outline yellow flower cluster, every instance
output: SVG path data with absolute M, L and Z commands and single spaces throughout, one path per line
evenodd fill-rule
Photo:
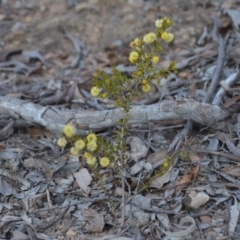
M 147 93 L 148 92 L 151 90 L 151 86 L 148 84 L 143 84 L 142 87 L 142 91 Z
M 167 27 L 168 27 L 172 25 L 172 22 L 169 18 L 165 17 L 166 18 L 156 20 L 155 23 L 155 24 L 157 28 L 161 28 L 165 26 L 164 25 Z
M 137 37 L 134 41 L 134 43 L 137 45 L 135 46 L 140 46 L 142 43 L 142 41 L 138 38 Z
M 71 155 L 77 156 L 79 154 L 79 150 L 75 147 L 72 147 L 70 150 Z
M 163 167 L 166 168 L 168 168 L 169 164 L 167 161 L 163 163 Z
M 67 144 L 67 140 L 63 137 L 64 138 L 59 138 L 57 142 L 57 145 L 60 147 L 64 148 Z
M 87 140 L 90 142 L 91 141 L 95 141 L 96 143 L 97 139 L 97 136 L 93 133 L 92 133 L 87 136 Z
M 151 87 L 146 79 L 142 80 L 142 91 L 145 92 L 149 92 L 151 89 Z
M 74 144 L 74 147 L 80 151 L 84 149 L 85 145 L 85 143 L 82 139 L 78 139 Z
M 68 138 L 72 138 L 74 136 L 75 132 L 73 125 L 69 124 L 68 124 L 64 126 L 63 130 L 63 134 Z
M 73 125 L 69 124 L 68 124 L 63 127 L 63 135 L 66 137 L 59 138 L 57 142 L 57 145 L 60 147 L 64 148 L 67 144 L 67 139 L 69 139 L 71 143 L 74 141 L 74 146 L 70 149 L 70 153 L 75 156 L 79 154 L 79 152 L 85 148 L 85 146 L 87 150 L 92 152 L 96 150 L 97 148 L 97 137 L 94 133 L 90 133 L 85 140 L 79 138 L 76 140 L 73 139 L 75 132 Z
M 77 155 L 78 155 L 80 151 L 84 149 L 86 147 L 87 150 L 93 152 L 91 151 L 95 151 L 97 148 L 97 136 L 93 133 L 91 133 L 87 136 L 86 141 L 82 140 L 83 139 L 77 139 L 74 143 L 74 147 L 71 148 L 70 151 L 71 154 L 76 156 Z M 90 157 L 92 158 L 91 154 L 88 158 L 87 156 L 86 159 L 90 158 Z M 92 161 L 95 159 L 91 159 Z M 88 143 L 86 144 L 85 142 L 86 142 Z
M 135 39 L 135 40 L 130 43 L 130 47 L 133 48 L 139 47 L 142 43 L 142 41 L 138 38 Z
M 97 148 L 97 143 L 94 141 L 89 141 L 87 144 L 87 150 L 92 152 L 96 150 Z
M 84 155 L 85 159 L 86 157 L 86 162 L 90 167 L 94 167 L 97 161 L 96 157 L 93 157 L 89 152 L 85 152 Z
M 97 148 L 97 141 L 96 143 L 97 139 L 97 136 L 93 133 L 92 133 L 88 135 L 87 138 L 87 147 L 86 145 L 87 150 L 92 152 L 96 150 Z
M 96 157 L 93 157 L 89 152 L 85 152 L 84 155 L 85 159 L 86 157 L 86 162 L 90 167 L 94 167 L 95 166 L 97 161 Z M 110 162 L 109 158 L 105 157 L 101 157 L 99 162 L 101 167 L 105 167 L 104 168 L 109 166 Z
M 95 97 L 97 97 L 100 93 L 101 89 L 95 86 L 93 87 L 92 87 L 91 91 L 91 95 Z
M 155 24 L 157 28 L 161 28 L 163 24 L 161 23 L 163 23 L 163 19 L 159 19 L 155 21 Z
M 169 42 L 170 42 L 174 39 L 174 35 L 171 33 L 163 32 L 161 35 L 161 37 L 164 41 Z
M 109 166 L 110 162 L 109 158 L 105 157 L 103 157 L 99 160 L 101 161 L 99 162 L 101 166 L 105 168 L 105 167 Z
M 154 56 L 152 59 L 153 64 L 154 63 L 158 63 L 159 61 L 159 57 L 158 56 Z
M 157 38 L 156 34 L 152 32 L 147 34 L 143 37 L 143 42 L 148 43 L 153 43 Z
M 139 56 L 138 52 L 134 52 L 136 51 L 132 52 L 131 52 L 129 57 L 129 61 L 132 63 L 134 63 L 138 60 Z

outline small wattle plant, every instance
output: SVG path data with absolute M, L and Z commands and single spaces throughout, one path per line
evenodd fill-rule
M 123 111 L 123 117 L 119 120 L 118 125 L 121 127 L 118 127 L 113 144 L 103 138 L 92 133 L 87 136 L 86 139 L 74 136 L 73 126 L 69 125 L 64 126 L 63 133 L 63 137 L 58 140 L 58 145 L 61 147 L 65 147 L 67 143 L 71 143 L 73 146 L 70 150 L 71 155 L 77 155 L 84 151 L 83 154 L 89 167 L 96 168 L 99 163 L 101 167 L 107 167 L 111 164 L 112 167 L 117 167 L 123 177 L 122 182 L 122 187 L 124 190 L 124 185 L 125 167 L 128 159 L 127 152 L 127 148 L 125 139 L 128 133 L 128 129 L 127 128 L 130 116 L 129 115 L 130 110 L 135 98 L 141 94 L 142 92 L 147 93 L 151 90 L 151 81 L 156 79 L 158 84 L 160 84 L 162 78 L 166 78 L 171 73 L 177 73 L 175 62 L 170 62 L 169 65 L 164 68 L 159 68 L 158 65 L 160 61 L 159 55 L 162 50 L 162 43 L 164 42 L 168 43 L 174 40 L 174 35 L 166 30 L 174 23 L 166 17 L 158 20 L 155 23 L 156 28 L 154 32 L 147 33 L 145 36 L 137 38 L 130 43 L 131 50 L 129 57 L 130 63 L 135 65 L 136 67 L 130 78 L 123 74 L 116 68 L 112 68 L 112 74 L 108 74 L 101 70 L 97 70 L 92 79 L 93 86 L 91 90 L 92 96 L 96 97 L 113 99 L 115 103 L 115 107 L 120 107 Z
M 127 158 L 126 150 L 127 150 L 124 139 L 127 134 L 127 127 L 129 120 L 129 112 L 134 101 L 134 98 L 138 96 L 142 92 L 148 93 L 151 89 L 151 81 L 156 79 L 158 84 L 160 84 L 162 78 L 166 78 L 171 73 L 177 73 L 175 62 L 170 62 L 167 67 L 159 69 L 158 64 L 160 60 L 159 54 L 162 50 L 161 42 L 170 42 L 174 39 L 174 35 L 166 30 L 174 23 L 166 17 L 155 22 L 156 29 L 155 32 L 150 32 L 141 38 L 137 38 L 129 44 L 132 50 L 129 56 L 129 61 L 137 67 L 130 78 L 123 74 L 117 69 L 113 67 L 111 75 L 107 74 L 102 70 L 98 70 L 94 75 L 92 80 L 93 84 L 91 91 L 92 96 L 103 98 L 109 97 L 115 101 L 115 106 L 119 107 L 123 110 L 124 114 L 123 118 L 119 120 L 119 124 L 120 128 L 116 131 L 115 145 L 105 144 L 103 139 L 101 139 L 101 146 L 105 145 L 101 151 L 106 155 L 110 157 L 111 161 L 117 162 L 123 172 Z

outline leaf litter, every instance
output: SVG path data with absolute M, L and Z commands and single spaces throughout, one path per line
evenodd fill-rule
M 86 165 L 81 156 L 77 159 L 70 157 L 67 148 L 60 150 L 56 147 L 55 135 L 16 115 L 14 120 L 1 113 L 0 118 L 0 158 L 1 162 L 0 171 L 0 230 L 0 238 L 61 239 L 195 239 L 238 239 L 240 235 L 239 215 L 240 187 L 239 154 L 239 78 L 238 69 L 240 50 L 238 42 L 240 9 L 236 1 L 214 2 L 202 4 L 191 1 L 180 1 L 161 4 L 154 2 L 129 1 L 114 12 L 116 18 L 121 21 L 126 30 L 119 35 L 115 32 L 118 40 L 124 39 L 124 43 L 115 44 L 112 33 L 101 38 L 94 31 L 91 37 L 87 33 L 74 32 L 74 26 L 80 26 L 79 17 L 89 20 L 82 28 L 94 29 L 92 22 L 96 25 L 96 29 L 105 29 L 99 12 L 104 11 L 113 15 L 114 3 L 104 7 L 97 1 L 90 1 L 63 4 L 48 0 L 46 5 L 34 1 L 26 8 L 21 6 L 22 1 L 12 1 L 14 9 L 20 12 L 15 14 L 30 27 L 34 18 L 33 9 L 37 9 L 35 17 L 43 22 L 42 25 L 37 24 L 34 34 L 30 36 L 21 23 L 6 31 L 5 26 L 7 21 L 0 21 L 0 33 L 6 46 L 0 53 L 0 95 L 16 98 L 57 109 L 104 110 L 113 108 L 113 102 L 107 99 L 103 101 L 91 99 L 89 92 L 91 76 L 97 68 L 103 68 L 110 73 L 110 65 L 116 64 L 120 71 L 129 75 L 135 70 L 126 62 L 128 49 L 125 44 L 137 35 L 144 33 L 143 28 L 134 27 L 143 31 L 132 30 L 135 24 L 150 26 L 146 23 L 154 21 L 145 13 L 157 9 L 164 15 L 174 14 L 173 19 L 176 23 L 175 43 L 163 53 L 162 60 L 163 64 L 171 59 L 176 61 L 179 73 L 163 80 L 160 86 L 155 85 L 156 91 L 145 99 L 138 99 L 135 104 L 148 105 L 163 99 L 174 99 L 180 101 L 186 97 L 201 102 L 206 98 L 210 83 L 219 67 L 220 38 L 227 39 L 224 65 L 217 91 L 212 93 L 212 103 L 221 106 L 229 115 L 220 131 L 194 124 L 192 130 L 184 135 L 184 140 L 174 142 L 174 137 L 181 134 L 181 130 L 185 125 L 185 120 L 173 120 L 128 126 L 131 134 L 128 140 L 129 147 L 125 189 L 121 187 L 119 173 L 107 169 L 101 172 L 101 179 L 96 178 L 91 170 Z M 117 235 L 123 205 L 121 197 L 123 193 L 125 197 L 126 227 Z M 43 17 L 54 13 L 55 8 L 62 14 L 46 24 Z M 69 19 L 71 25 L 65 24 L 57 30 L 56 21 L 61 25 L 62 19 Z M 169 160 L 169 165 L 163 175 L 157 171 Z M 220 16 L 219 25 L 210 18 L 214 15 Z M 2 9 L 3 17 L 12 21 L 18 19 L 9 18 Z M 30 44 L 34 40 L 38 50 L 33 50 Z M 110 135 L 110 130 L 102 130 L 101 134 Z M 94 51 L 88 49 L 95 40 Z M 127 29 L 133 34 L 129 40 Z M 136 21 L 135 16 L 139 16 L 142 21 Z M 77 19 L 77 25 L 73 24 L 73 19 Z M 45 41 L 36 41 L 36 37 Z M 68 18 L 67 13 L 73 15 Z M 196 8 L 199 14 L 195 15 Z M 25 39 L 22 43 L 21 36 Z

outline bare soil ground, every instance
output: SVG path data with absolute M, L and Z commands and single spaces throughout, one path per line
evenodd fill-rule
M 239 98 L 240 20 L 240 2 L 235 0 L 161 0 L 157 1 L 127 0 L 30 0 L 0 0 L 0 188 L 0 239 L 7 239 L 149 239 L 240 239 L 239 202 L 240 173 Z M 151 92 L 134 101 L 132 123 L 129 127 L 128 148 L 129 159 L 126 169 L 126 189 L 121 188 L 121 177 L 113 168 L 101 169 L 98 175 L 88 168 L 82 155 L 74 157 L 69 154 L 69 147 L 61 151 L 56 144 L 63 125 L 75 118 L 79 132 L 85 136 L 91 130 L 113 142 L 118 118 L 103 123 L 101 114 L 108 110 L 109 116 L 117 116 L 112 99 L 96 100 L 90 94 L 92 76 L 99 68 L 111 73 L 111 67 L 116 66 L 129 77 L 133 70 L 128 60 L 130 49 L 128 42 L 153 30 L 155 20 L 166 16 L 175 22 L 171 30 L 175 35 L 174 42 L 164 47 L 159 68 L 172 60 L 176 62 L 178 73 L 162 81 L 161 85 L 153 83 Z M 163 176 L 156 178 L 158 170 L 167 158 L 172 160 L 171 166 Z M 150 114 L 148 119 L 156 121 L 144 121 L 142 117 L 149 109 L 156 110 L 155 106 L 161 106 L 162 115 Z M 143 182 L 147 187 L 138 192 Z M 123 205 L 122 198 L 123 191 L 126 197 Z M 124 220 L 122 213 L 123 206 L 125 210 Z

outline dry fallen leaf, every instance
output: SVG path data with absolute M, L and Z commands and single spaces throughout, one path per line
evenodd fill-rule
M 144 142 L 139 138 L 137 137 L 132 137 L 128 138 L 128 141 L 131 147 L 131 156 L 134 161 L 137 162 L 139 161 L 139 159 L 146 157 L 147 153 L 148 153 L 148 149 Z
M 167 170 L 165 174 L 160 177 L 157 178 L 153 180 L 153 181 L 150 186 L 150 187 L 154 188 L 161 189 L 163 185 L 169 181 L 173 167 L 173 165 L 171 165 L 171 167 Z
M 227 174 L 237 177 L 240 177 L 240 167 L 235 167 L 237 168 L 225 168 L 220 170 Z
M 88 187 L 92 180 L 92 178 L 87 169 L 85 168 L 80 169 L 79 171 L 74 173 L 73 175 L 75 178 L 77 182 L 77 183 L 82 190 L 88 195 L 90 192 L 90 188 Z
M 234 196 L 234 200 L 235 200 L 233 205 L 232 205 L 230 209 L 230 213 L 229 230 L 229 235 L 232 236 L 234 235 L 237 224 L 238 223 L 239 215 L 240 204 Z

